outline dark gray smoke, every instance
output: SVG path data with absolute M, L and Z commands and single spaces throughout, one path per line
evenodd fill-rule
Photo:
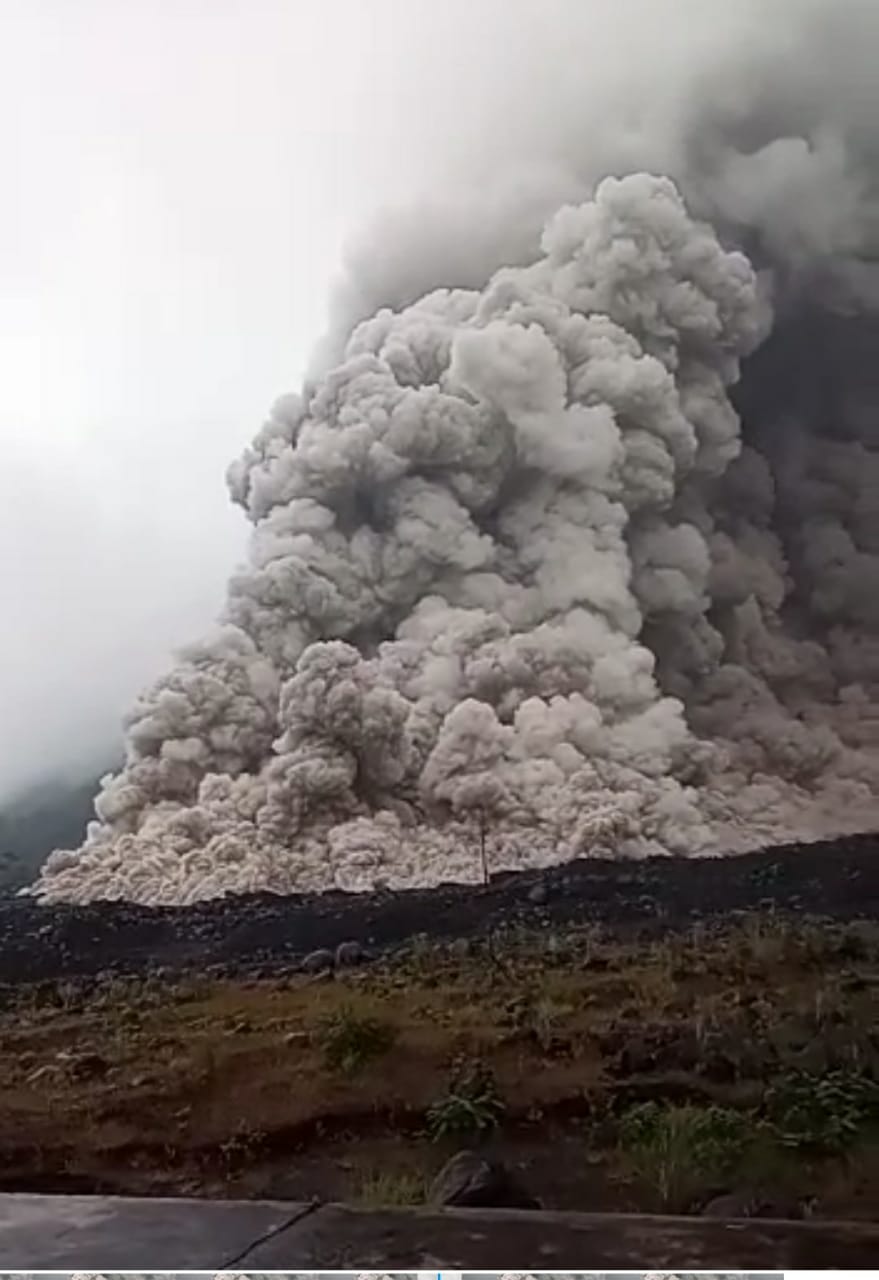
M 172 903 L 229 892 L 424 883 L 477 875 L 471 831 L 487 822 L 495 866 L 540 864 L 583 854 L 716 853 L 783 839 L 873 826 L 879 817 L 879 498 L 877 190 L 879 12 L 866 4 L 801 2 L 700 13 L 685 3 L 652 6 L 602 5 L 491 6 L 494 46 L 485 111 L 499 150 L 485 181 L 380 220 L 357 247 L 307 386 L 281 400 L 228 478 L 232 495 L 254 524 L 248 564 L 231 577 L 223 624 L 132 709 L 125 769 L 105 783 L 86 845 L 51 857 L 35 890 L 49 900 L 120 896 Z M 582 86 L 576 60 L 598 32 L 618 56 Z M 489 162 L 487 143 L 476 139 L 459 170 Z M 526 91 L 550 74 L 555 101 Z M 532 47 L 521 39 L 529 18 L 540 26 Z

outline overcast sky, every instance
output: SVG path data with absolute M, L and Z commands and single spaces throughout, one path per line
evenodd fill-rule
M 226 498 L 223 470 L 249 440 L 275 396 L 296 386 L 310 349 L 320 332 L 342 243 L 389 188 L 393 156 L 395 39 L 413 37 L 403 2 L 208 0 L 0 0 L 0 438 L 3 455 L 0 504 L 0 793 L 58 762 L 80 762 L 113 738 L 120 715 L 140 687 L 166 666 L 170 648 L 193 638 L 217 612 L 226 576 L 242 549 L 246 522 Z

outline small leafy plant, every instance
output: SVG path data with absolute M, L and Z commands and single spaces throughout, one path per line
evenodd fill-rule
M 234 1132 L 220 1145 L 221 1156 L 225 1163 L 232 1165 L 242 1163 L 253 1156 L 265 1139 L 265 1133 L 261 1130 L 251 1128 L 246 1121 L 240 1120 Z
M 879 1118 L 879 1086 L 870 1078 L 860 1073 L 835 1069 L 821 1076 L 803 1072 L 790 1072 L 772 1084 L 764 1096 L 764 1111 L 767 1124 L 777 1141 L 784 1147 L 822 1154 L 841 1154 L 855 1142 L 865 1125 Z
M 491 1072 L 480 1063 L 459 1071 L 453 1079 L 449 1092 L 430 1107 L 427 1114 L 428 1131 L 434 1142 L 451 1135 L 483 1134 L 497 1128 L 505 1109 Z
M 394 1028 L 374 1018 L 358 1016 L 350 1007 L 344 1006 L 321 1022 L 318 1031 L 318 1039 L 326 1065 L 332 1070 L 352 1075 L 369 1062 L 385 1054 L 393 1045 L 395 1038 Z

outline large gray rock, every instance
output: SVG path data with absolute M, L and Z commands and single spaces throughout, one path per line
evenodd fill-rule
M 810 1216 L 813 1202 L 811 1198 L 802 1198 L 770 1197 L 743 1191 L 719 1195 L 710 1200 L 702 1209 L 703 1216 L 724 1219 L 734 1219 L 753 1218 L 782 1220 L 787 1219 L 801 1219 Z
M 490 1161 L 471 1151 L 458 1152 L 447 1162 L 436 1176 L 428 1192 L 428 1204 L 439 1206 L 540 1209 L 542 1204 L 523 1188 L 501 1163 Z
M 357 940 L 339 942 L 335 952 L 335 964 L 337 968 L 355 967 L 365 959 L 364 949 Z
M 302 968 L 304 972 L 315 975 L 334 971 L 335 963 L 334 953 L 326 949 L 318 949 L 305 956 L 302 961 Z

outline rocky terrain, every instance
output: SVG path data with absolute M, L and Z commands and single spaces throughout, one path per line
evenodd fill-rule
M 20 898 L 0 904 L 0 1187 L 27 1190 L 343 1199 L 369 1204 L 401 1204 L 479 1194 L 567 1209 L 659 1209 L 727 1216 L 879 1217 L 879 877 L 875 837 L 707 862 L 582 863 L 428 893 L 224 901 L 183 910 L 149 910 L 121 904 L 49 909 Z M 475 1150 L 474 1159 L 435 1179 L 461 1148 Z
M 47 907 L 20 896 L 0 899 L 0 984 L 103 973 L 195 972 L 285 972 L 308 952 L 353 938 L 374 951 L 386 951 L 419 934 L 437 940 L 482 935 L 504 924 L 527 923 L 540 927 L 601 923 L 608 926 L 672 929 L 741 912 L 760 910 L 815 912 L 837 919 L 879 918 L 879 837 L 871 834 L 713 859 L 656 858 L 637 862 L 586 859 L 542 871 L 499 874 L 488 885 L 452 884 L 436 889 L 368 894 L 334 893 L 284 897 L 265 895 L 221 899 L 182 908 L 142 907 L 123 902 Z

